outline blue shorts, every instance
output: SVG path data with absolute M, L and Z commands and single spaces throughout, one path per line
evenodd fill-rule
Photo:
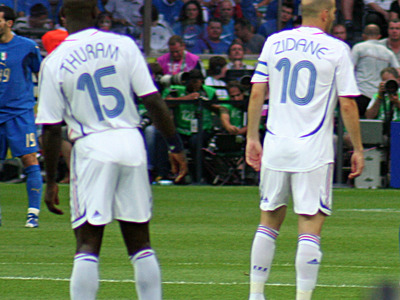
M 8 147 L 10 148 L 13 156 L 18 157 L 28 154 L 33 153 L 38 151 L 38 143 L 36 133 L 36 128 L 34 114 L 33 110 L 30 110 L 7 121 L 1 124 L 0 125 L 0 159 L 5 159 L 6 157 Z

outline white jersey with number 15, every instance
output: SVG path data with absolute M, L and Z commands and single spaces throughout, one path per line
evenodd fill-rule
M 110 129 L 129 128 L 136 128 L 141 121 L 134 102 L 134 93 L 139 96 L 143 96 L 157 92 L 156 88 L 149 73 L 146 62 L 133 40 L 128 37 L 116 34 L 99 31 L 95 29 L 87 29 L 71 35 L 50 55 L 46 58 L 42 65 L 39 83 L 39 113 L 35 123 L 48 124 L 55 124 L 64 120 L 68 125 L 70 139 L 74 140 L 96 132 L 102 132 Z

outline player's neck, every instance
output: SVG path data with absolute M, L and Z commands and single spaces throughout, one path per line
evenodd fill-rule
M 7 43 L 11 41 L 13 39 L 14 35 L 10 30 L 9 32 L 7 32 L 0 36 L 0 43 Z
M 307 27 L 311 27 L 318 28 L 323 31 L 326 31 L 325 26 L 326 28 L 325 23 L 322 22 L 318 20 L 309 18 L 311 19 L 303 19 L 302 24 L 302 26 Z

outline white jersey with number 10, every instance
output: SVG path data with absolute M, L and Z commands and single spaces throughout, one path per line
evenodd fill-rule
M 268 37 L 260 56 L 258 65 L 252 79 L 253 83 L 269 83 L 269 107 L 267 123 L 267 131 L 264 147 L 262 163 L 264 167 L 276 170 L 294 172 L 310 171 L 333 161 L 334 157 L 333 142 L 333 124 L 334 110 L 337 104 L 337 96 L 352 97 L 359 95 L 349 48 L 346 44 L 326 34 L 318 28 L 306 27 L 302 27 L 291 30 L 283 31 Z

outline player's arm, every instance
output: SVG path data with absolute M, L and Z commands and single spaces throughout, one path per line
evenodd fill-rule
M 149 115 L 152 120 L 155 127 L 159 130 L 166 140 L 169 146 L 170 158 L 172 170 L 173 174 L 178 174 L 174 182 L 178 182 L 184 178 L 188 171 L 187 163 L 186 158 L 184 151 L 182 142 L 179 135 L 176 132 L 174 124 L 168 108 L 165 102 L 161 98 L 159 92 L 151 94 L 142 97 L 143 103 L 148 111 Z
M 260 121 L 261 117 L 262 107 L 264 103 L 265 97 L 268 91 L 268 87 L 266 83 L 253 83 L 252 89 L 249 102 L 248 111 L 248 117 L 246 151 L 246 161 L 255 171 L 259 171 L 261 166 L 262 148 L 260 141 L 259 133 L 259 129 Z
M 58 187 L 56 181 L 58 162 L 59 156 L 61 149 L 61 143 L 62 139 L 61 134 L 61 124 L 53 124 L 51 125 L 43 125 L 43 131 L 42 135 L 43 141 L 43 147 L 45 163 L 46 180 L 45 202 L 50 212 L 57 214 L 63 214 L 63 211 L 54 206 L 59 204 L 58 191 Z
M 357 105 L 354 99 L 345 97 L 339 97 L 341 113 L 344 124 L 350 136 L 354 151 L 351 160 L 351 172 L 348 177 L 351 179 L 361 175 L 364 165 L 363 145 L 362 145 L 359 120 L 359 115 Z

